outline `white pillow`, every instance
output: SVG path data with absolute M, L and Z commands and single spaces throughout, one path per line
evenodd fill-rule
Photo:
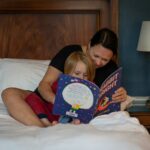
M 50 62 L 50 60 L 41 60 L 23 59 L 0 59 L 0 95 L 2 91 L 3 90 L 8 87 L 15 87 L 27 90 L 31 90 L 32 91 L 36 88 L 43 77 L 48 67 L 48 65 Z M 0 98 L 0 103 L 4 103 L 2 101 L 1 95 Z

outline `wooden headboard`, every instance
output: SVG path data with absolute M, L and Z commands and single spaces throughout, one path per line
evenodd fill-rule
M 103 27 L 108 27 L 113 30 L 117 33 L 118 29 L 118 0 L 12 0 L 6 0 L 4 1 L 0 1 L 0 58 L 16 58 L 39 59 L 51 59 L 60 49 L 66 45 L 71 44 L 79 44 L 86 45 L 90 39 L 93 34 L 99 29 Z

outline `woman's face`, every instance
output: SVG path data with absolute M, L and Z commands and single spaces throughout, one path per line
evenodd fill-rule
M 104 66 L 110 61 L 113 56 L 113 52 L 109 49 L 106 48 L 99 44 L 97 45 L 96 45 L 92 47 L 89 48 L 89 54 L 91 58 L 94 63 L 96 68 L 100 68 Z

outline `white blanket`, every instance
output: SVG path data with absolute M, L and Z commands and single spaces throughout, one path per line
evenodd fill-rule
M 32 127 L 25 126 L 15 120 L 8 115 L 6 110 L 3 104 L 0 104 L 0 149 L 3 150 L 93 150 L 150 150 L 150 136 L 144 127 L 141 125 L 137 119 L 129 117 L 128 112 L 117 112 L 106 115 L 100 116 L 94 119 L 88 124 L 74 125 L 70 124 L 62 125 L 64 124 L 59 124 L 55 126 L 46 128 Z

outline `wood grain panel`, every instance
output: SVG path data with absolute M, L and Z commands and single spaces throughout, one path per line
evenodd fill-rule
M 33 52 L 35 59 L 41 59 L 45 58 L 48 59 L 55 55 L 55 54 L 59 49 L 68 44 L 84 44 L 84 45 L 88 43 L 89 39 L 96 30 L 96 14 L 50 14 L 52 15 L 46 14 L 16 14 L 10 15 L 6 15 L 0 16 L 0 20 L 3 20 L 3 24 L 0 24 L 0 43 L 4 43 L 0 47 L 2 53 L 2 57 L 6 57 L 19 58 L 17 57 L 26 58 L 33 58 Z
M 114 25 L 113 18 L 117 19 L 114 8 L 116 8 L 117 0 L 113 1 L 114 0 L 56 0 L 54 1 L 44 0 L 7 0 L 4 1 L 0 1 L 0 21 L 1 19 L 0 28 L 0 43 L 2 43 L 0 46 L 0 58 L 20 58 L 49 59 L 53 57 L 62 47 L 68 44 L 87 44 L 91 37 L 96 31 L 102 27 L 107 27 L 112 28 L 115 32 L 118 25 Z

